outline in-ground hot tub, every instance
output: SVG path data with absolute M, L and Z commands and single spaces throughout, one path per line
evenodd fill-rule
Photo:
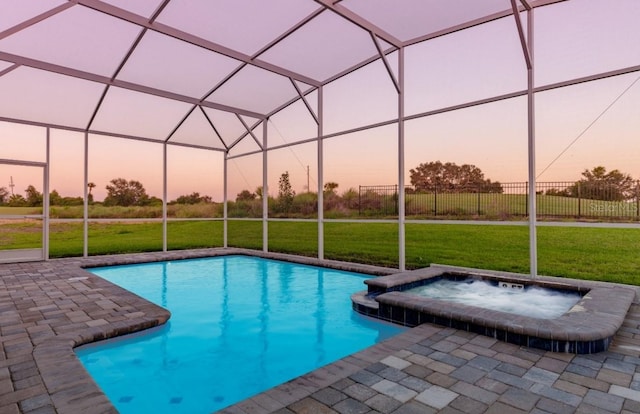
M 362 314 L 412 327 L 424 323 L 433 323 L 484 335 L 515 344 L 557 352 L 580 353 L 594 353 L 606 350 L 620 327 L 635 296 L 635 290 L 618 285 L 604 283 L 546 277 L 531 278 L 525 275 L 437 265 L 432 265 L 428 268 L 365 280 L 369 290 L 352 295 L 353 309 Z M 545 317 L 524 315 L 446 300 L 430 298 L 416 294 L 415 289 L 445 279 L 467 283 L 471 280 L 484 280 L 506 289 L 528 289 L 535 286 L 575 296 L 577 302 L 566 311 L 555 317 Z

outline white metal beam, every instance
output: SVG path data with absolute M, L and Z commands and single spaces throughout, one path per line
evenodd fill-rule
M 165 141 L 163 144 L 163 168 L 162 172 L 163 180 L 163 186 L 162 209 L 162 251 L 165 252 L 167 251 L 167 208 L 168 186 L 168 176 L 167 172 L 168 168 L 167 144 Z
M 0 71 L 0 77 L 20 67 L 20 65 L 16 64 L 14 64 Z
M 225 151 L 223 161 L 223 247 L 226 248 L 228 247 L 228 152 Z
M 139 44 L 146 33 L 147 29 L 141 30 L 127 52 L 118 65 L 116 69 L 111 77 L 111 82 L 113 82 L 121 71 L 126 63 L 129 59 Z M 103 92 L 101 96 L 96 105 L 87 125 L 87 129 L 90 129 L 100 109 L 109 90 L 110 85 L 105 85 Z
M 319 87 L 317 91 L 318 123 L 317 132 L 318 136 L 317 141 L 317 166 L 318 186 L 317 193 L 318 213 L 317 217 L 318 233 L 318 259 L 324 260 L 324 148 L 323 141 L 320 137 L 323 135 L 324 117 L 323 87 Z
M 517 5 L 516 4 L 516 0 L 511 0 L 513 15 L 515 19 L 516 24 L 523 53 L 527 69 L 532 69 L 532 61 L 531 57 L 532 51 L 527 42 L 520 16 L 520 13 Z
M 265 143 L 263 147 L 263 143 L 260 142 L 251 129 L 242 118 L 242 117 L 237 114 L 236 115 L 237 117 L 246 130 L 249 135 L 253 138 L 256 143 L 261 149 L 265 149 L 266 148 L 266 144 Z M 266 129 L 266 119 L 264 123 Z
M 529 186 L 528 191 L 529 233 L 530 275 L 534 278 L 538 275 L 537 258 L 537 229 L 536 225 L 537 217 L 536 201 L 537 196 L 536 191 L 536 156 L 535 133 L 535 101 L 533 56 L 531 56 L 531 66 L 527 70 L 528 89 L 527 96 L 528 120 L 528 172 Z M 534 21 L 533 19 L 534 9 L 527 11 L 528 25 L 528 37 L 530 50 L 533 50 Z
M 405 181 L 404 177 L 405 171 L 405 113 L 405 93 L 404 95 L 405 74 L 404 65 L 405 49 L 400 47 L 398 58 L 398 156 L 398 222 L 399 232 L 398 236 L 399 250 L 399 270 L 403 272 L 406 268 L 405 233 Z
M 97 11 L 116 17 L 120 19 L 152 30 L 226 56 L 245 63 L 253 65 L 260 68 L 316 86 L 320 83 L 316 80 L 282 67 L 259 60 L 240 52 L 201 38 L 194 35 L 157 22 L 150 22 L 144 17 L 104 2 L 99 0 L 77 0 L 77 3 Z
M 262 242 L 263 246 L 262 247 L 263 252 L 268 252 L 268 200 L 269 196 L 268 191 L 268 154 L 267 150 L 268 144 L 267 137 L 268 139 L 268 127 L 267 120 L 263 120 L 263 145 L 261 145 L 263 157 L 262 174 L 263 174 L 262 181 L 262 205 L 263 209 L 262 216 L 262 230 L 263 235 Z
M 9 159 L 0 159 L 0 164 L 4 164 L 21 166 L 38 167 L 45 167 L 46 163 L 41 162 L 29 161 L 25 161 Z
M 170 140 L 177 131 L 184 123 L 198 106 L 199 105 L 193 105 L 181 119 L 174 127 L 164 140 L 165 143 L 170 141 Z
M 294 80 L 290 78 L 290 80 L 295 89 L 298 94 L 299 97 L 303 102 L 312 117 L 313 117 L 316 124 L 319 125 L 319 121 L 318 117 L 314 112 L 306 98 Z
M 137 84 L 132 82 L 128 82 L 67 67 L 8 53 L 0 51 L 0 60 L 4 60 L 10 62 L 46 71 L 94 82 L 161 97 L 173 100 L 207 107 L 220 110 L 244 115 L 255 118 L 262 119 L 265 115 L 243 109 L 215 103 L 208 101 L 204 102 L 197 98 L 187 96 L 168 91 Z
M 522 90 L 483 99 L 464 103 L 438 109 L 405 116 L 404 121 L 417 119 L 481 105 L 519 97 L 527 96 L 529 90 Z M 640 65 L 620 69 L 606 72 L 551 84 L 539 86 L 533 89 L 534 93 L 538 93 L 574 85 L 595 81 L 626 74 L 640 72 Z M 327 139 L 394 124 L 398 119 L 393 119 L 384 121 L 359 127 L 323 135 L 320 139 Z M 269 151 L 285 148 L 291 146 L 314 142 L 319 139 L 316 137 L 268 148 Z M 229 160 L 262 152 L 259 150 L 231 156 Z
M 528 0 L 519 0 L 523 7 L 527 10 L 532 10 L 532 6 L 530 4 Z
M 223 139 L 221 135 L 208 115 L 200 105 L 199 108 L 201 112 L 207 121 L 217 137 L 227 152 L 229 148 Z
M 384 65 L 392 82 L 393 82 L 395 88 L 398 94 L 401 94 L 401 88 L 398 80 L 394 74 L 390 66 L 385 54 L 382 49 L 374 33 L 371 32 L 370 34 L 373 42 Z
M 47 11 L 20 23 L 1 32 L 0 33 L 0 39 L 3 39 L 40 22 L 44 20 L 68 9 L 75 4 L 71 2 L 62 4 Z
M 84 136 L 84 190 L 83 194 L 84 198 L 83 213 L 83 257 L 88 257 L 88 216 L 89 218 L 88 209 L 88 184 L 89 180 L 88 175 L 89 160 L 88 162 L 89 151 L 89 147 L 88 132 L 85 131 Z
M 502 18 L 507 17 L 513 13 L 512 10 L 507 10 L 462 23 L 452 27 L 423 35 L 401 43 L 401 45 L 406 47 L 411 45 L 466 29 L 496 20 Z M 379 58 L 379 56 L 374 56 L 342 71 L 322 81 L 322 84 L 325 85 L 334 81 L 365 66 Z M 568 0 L 538 0 L 531 7 L 540 7 Z M 382 53 L 388 54 L 393 51 L 388 49 Z M 522 10 L 526 9 L 523 6 Z M 383 37 L 379 37 L 385 40 Z
M 43 169 L 43 232 L 42 236 L 43 256 L 44 261 L 49 259 L 49 238 L 50 230 L 49 226 L 50 222 L 50 157 L 51 144 L 50 141 L 51 139 L 50 128 L 46 128 L 46 159 L 45 166 Z
M 403 42 L 395 36 L 357 14 L 331 0 L 315 0 L 316 2 L 352 23 L 368 32 L 371 32 L 388 43 L 398 48 L 402 46 Z
M 453 33 L 486 23 L 509 16 L 514 12 L 510 9 L 509 9 L 475 19 L 438 31 L 423 35 L 417 37 L 404 42 L 404 46 L 408 46 L 414 44 Z M 534 8 L 545 6 L 552 4 L 563 2 L 569 0 L 541 0 L 537 1 L 529 2 L 530 6 Z M 522 11 L 526 10 L 526 7 L 522 7 L 518 10 Z

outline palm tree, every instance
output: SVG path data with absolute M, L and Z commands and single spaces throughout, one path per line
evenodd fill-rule
M 92 193 L 91 194 L 92 189 L 96 187 L 96 184 L 92 182 L 89 182 L 87 185 L 89 190 L 88 195 L 88 202 L 91 203 L 93 202 L 93 198 Z

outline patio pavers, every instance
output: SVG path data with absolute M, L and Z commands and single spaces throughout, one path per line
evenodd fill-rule
M 640 413 L 640 301 L 636 298 L 608 351 L 585 355 L 555 353 L 513 345 L 475 334 L 425 323 L 404 333 L 222 410 L 226 414 L 313 413 L 502 413 L 556 413 L 591 412 Z M 235 249 L 205 249 L 190 251 L 51 260 L 43 262 L 0 265 L 0 413 L 108 413 L 117 412 L 76 358 L 72 348 L 77 345 L 154 326 L 167 320 L 169 312 L 82 270 L 81 266 L 132 263 L 247 252 Z M 283 255 L 268 255 L 279 259 Z

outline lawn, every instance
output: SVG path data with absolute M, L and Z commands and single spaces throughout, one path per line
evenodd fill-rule
M 538 227 L 539 274 L 640 285 L 640 229 L 568 227 Z M 526 226 L 505 225 L 495 226 L 444 224 L 406 224 L 406 263 L 408 268 L 419 268 L 435 263 L 529 273 L 528 230 Z M 359 223 L 325 222 L 325 258 L 394 267 L 398 265 L 398 228 L 395 224 L 363 222 Z M 130 222 L 126 223 L 91 223 L 89 227 L 89 255 L 162 250 L 162 224 L 157 222 L 151 223 Z M 316 222 L 295 222 L 271 221 L 268 226 L 270 251 L 316 256 L 318 251 L 317 232 L 318 227 Z M 223 245 L 223 223 L 219 221 L 177 221 L 168 223 L 168 248 L 172 250 L 205 247 L 218 247 Z M 51 223 L 50 257 L 82 256 L 82 223 Z M 38 230 L 39 222 L 0 224 L 0 248 L 41 247 L 41 235 Z M 252 249 L 262 249 L 262 221 L 230 221 L 228 227 L 228 245 Z

